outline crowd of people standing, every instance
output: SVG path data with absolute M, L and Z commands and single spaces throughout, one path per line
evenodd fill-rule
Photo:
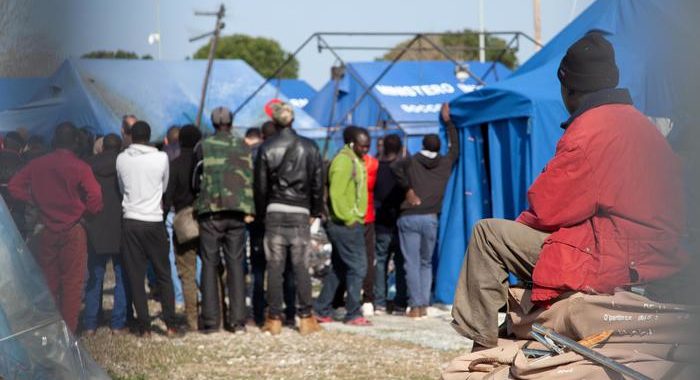
M 232 112 L 224 107 L 215 108 L 210 118 L 215 132 L 206 138 L 194 124 L 169 129 L 163 144 L 152 144 L 151 125 L 130 114 L 122 118 L 121 135 L 111 134 L 94 139 L 87 128 L 78 128 L 68 122 L 56 126 L 50 151 L 37 136 L 26 141 L 18 132 L 7 133 L 0 151 L 0 189 L 19 230 L 29 244 L 70 331 L 94 335 L 100 320 L 105 274 L 111 261 L 115 282 L 110 328 L 115 335 L 130 331 L 145 337 L 153 331 L 145 282 L 161 305 L 166 336 L 180 335 L 184 330 L 212 333 L 222 329 L 241 334 L 252 321 L 270 335 L 280 334 L 283 325 L 295 326 L 303 336 L 322 329 L 319 323 L 332 322 L 339 306 L 345 305 L 344 323 L 360 326 L 372 325 L 368 316 L 390 312 L 414 318 L 425 317 L 429 305 L 432 281 L 432 258 L 436 242 L 437 226 L 445 185 L 459 153 L 459 141 L 446 104 L 442 111 L 450 145 L 446 155 L 441 155 L 441 141 L 437 135 L 424 136 L 422 151 L 407 157 L 400 135 L 388 134 L 377 141 L 377 157 L 370 156 L 371 136 L 365 128 L 350 126 L 343 130 L 344 145 L 330 162 L 324 162 L 317 143 L 297 134 L 293 128 L 294 112 L 290 105 L 274 99 L 264 109 L 271 119 L 259 128 L 250 128 L 242 139 L 234 133 Z M 318 296 L 314 301 L 309 270 L 310 226 L 321 221 L 333 249 L 330 267 Z M 396 275 L 396 293 L 393 304 L 388 303 L 387 271 L 393 259 Z M 184 324 L 177 314 L 174 280 L 178 281 L 184 303 Z M 252 316 L 246 306 L 246 273 L 252 276 Z

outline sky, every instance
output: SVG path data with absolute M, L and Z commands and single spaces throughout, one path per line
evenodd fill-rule
M 344 2 L 333 0 L 298 0 L 294 2 L 277 0 L 223 0 L 227 10 L 224 34 L 241 33 L 272 38 L 278 41 L 285 50 L 294 52 L 312 33 L 321 31 L 378 32 L 440 32 L 479 27 L 478 0 L 355 0 Z M 222 0 L 65 0 L 45 11 L 51 15 L 62 14 L 65 19 L 55 24 L 68 56 L 78 57 L 88 51 L 121 49 L 158 57 L 157 45 L 148 45 L 148 35 L 157 30 L 159 20 L 162 39 L 161 58 L 165 60 L 181 60 L 193 54 L 206 40 L 190 43 L 189 38 L 213 30 L 214 17 L 195 16 L 193 11 L 216 11 Z M 534 36 L 532 0 L 484 0 L 485 27 L 486 31 L 520 31 Z M 542 34 L 545 43 L 590 4 L 593 0 L 541 0 L 542 12 Z M 319 53 L 314 41 L 299 53 L 300 77 L 318 89 L 330 78 L 330 67 L 336 61 L 329 51 Z M 375 46 L 390 47 L 405 38 L 330 38 L 329 43 L 334 46 Z M 383 53 L 376 51 L 339 51 L 344 61 L 363 61 L 372 60 Z M 533 53 L 534 45 L 522 39 L 518 56 L 522 63 Z

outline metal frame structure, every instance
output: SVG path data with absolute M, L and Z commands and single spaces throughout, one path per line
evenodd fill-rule
M 350 109 L 341 117 L 334 120 L 338 88 L 338 84 L 342 76 L 333 78 L 335 82 L 335 97 L 328 121 L 326 141 L 323 154 L 325 156 L 329 142 L 335 132 L 340 129 L 342 121 L 355 111 L 368 96 L 376 102 L 382 113 L 388 116 L 388 124 L 383 125 L 380 129 L 398 129 L 406 136 L 408 135 L 403 129 L 398 121 L 394 120 L 389 112 L 374 94 L 372 90 L 407 52 L 412 50 L 423 51 L 437 51 L 448 60 L 467 72 L 479 84 L 485 84 L 482 78 L 469 71 L 468 67 L 454 57 L 453 52 L 480 50 L 479 48 L 449 49 L 437 45 L 430 37 L 452 35 L 456 33 L 427 33 L 405 32 L 318 32 L 311 35 L 254 91 L 234 110 L 233 115 L 237 114 L 245 106 L 272 80 L 278 77 L 284 68 L 307 46 L 315 39 L 319 53 L 329 50 L 341 67 L 346 67 L 346 61 L 339 55 L 338 50 L 380 50 L 387 51 L 394 48 L 363 46 L 332 46 L 327 42 L 327 37 L 413 37 L 398 53 L 390 63 L 371 84 L 366 85 L 351 71 L 346 72 L 365 89 Z M 497 50 L 502 51 L 486 72 L 484 78 L 496 69 L 496 63 L 509 51 L 517 51 L 520 45 L 520 37 L 538 46 L 542 47 L 535 39 L 525 33 L 514 31 L 504 31 L 500 32 L 474 32 L 480 35 L 489 36 L 513 36 L 504 48 L 484 48 L 484 50 Z M 428 47 L 414 46 L 426 42 Z

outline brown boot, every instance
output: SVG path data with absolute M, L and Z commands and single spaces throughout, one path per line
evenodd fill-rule
M 409 311 L 407 312 L 406 316 L 412 319 L 420 319 L 422 315 L 420 307 L 411 307 Z
M 318 323 L 313 315 L 308 315 L 310 316 L 300 318 L 299 327 L 299 333 L 303 336 L 311 334 L 315 332 L 322 331 L 323 329 Z
M 282 320 L 278 317 L 272 316 L 268 316 L 262 328 L 262 332 L 267 333 L 271 335 L 279 335 L 282 330 Z

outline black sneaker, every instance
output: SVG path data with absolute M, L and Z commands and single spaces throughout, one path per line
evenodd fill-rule
M 215 333 L 219 331 L 219 328 L 217 327 L 204 327 L 200 330 L 198 331 L 202 334 L 203 334 L 207 335 Z

